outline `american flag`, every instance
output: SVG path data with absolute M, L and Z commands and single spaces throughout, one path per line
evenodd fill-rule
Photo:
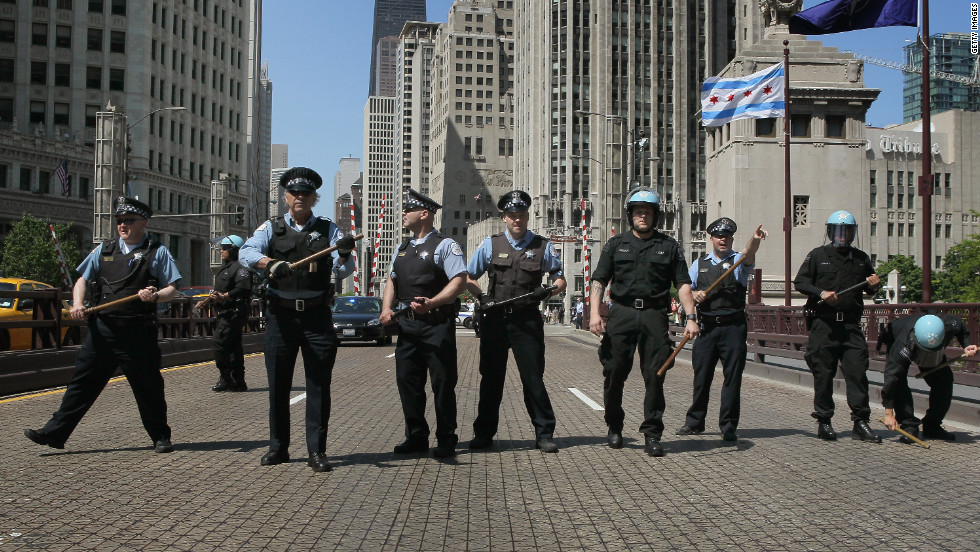
M 62 188 L 62 195 L 67 198 L 70 194 L 70 178 L 67 171 L 67 159 L 65 159 L 56 170 L 55 173 L 61 184 Z

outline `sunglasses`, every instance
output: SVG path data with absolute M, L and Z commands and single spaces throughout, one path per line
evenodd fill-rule
M 313 192 L 304 190 L 289 190 L 289 193 L 294 196 L 308 196 L 313 194 Z
M 227 244 L 222 244 L 220 248 L 223 251 L 229 251 L 233 249 L 235 247 L 234 246 Z
M 139 218 L 116 218 L 116 225 L 132 225 L 137 222 L 143 220 Z

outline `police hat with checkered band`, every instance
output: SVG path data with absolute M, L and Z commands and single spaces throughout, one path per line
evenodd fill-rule
M 115 215 L 134 214 L 148 220 L 153 215 L 151 208 L 147 205 L 133 198 L 121 196 L 116 199 L 115 206 Z
M 405 200 L 405 205 L 404 207 L 406 211 L 420 208 L 427 210 L 432 213 L 435 213 L 442 206 L 430 198 L 414 190 L 410 189 Z
M 531 195 L 521 190 L 513 190 L 501 196 L 497 203 L 498 209 L 506 213 L 511 212 L 517 212 L 528 211 L 532 201 Z
M 723 217 L 714 221 L 708 225 L 706 230 L 709 235 L 720 237 L 732 237 L 737 230 L 737 224 L 731 219 L 727 217 Z
M 280 177 L 279 184 L 288 191 L 308 192 L 313 193 L 322 186 L 322 179 L 320 175 L 312 169 L 304 167 L 295 167 L 288 170 Z

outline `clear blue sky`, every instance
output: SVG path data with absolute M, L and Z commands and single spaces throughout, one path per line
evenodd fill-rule
M 369 0 L 265 0 L 263 15 L 263 61 L 268 60 L 273 89 L 273 143 L 288 144 L 290 165 L 314 167 L 325 180 L 317 213 L 332 216 L 332 182 L 341 156 L 362 157 L 363 143 L 362 131 L 363 111 L 367 96 L 374 1 Z M 902 46 L 915 39 L 917 30 L 911 26 L 856 31 L 818 37 L 825 45 L 899 62 L 903 61 Z M 869 112 L 867 121 L 877 127 L 902 121 L 902 75 L 900 71 L 865 64 L 864 80 L 867 86 L 883 90 Z M 969 32 L 969 0 L 931 0 L 930 34 L 941 32 Z M 445 22 L 453 0 L 427 0 L 428 21 Z M 805 0 L 804 9 L 817 4 L 822 0 Z

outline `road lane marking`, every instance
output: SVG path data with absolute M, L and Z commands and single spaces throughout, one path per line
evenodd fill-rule
M 301 393 L 303 394 L 298 395 L 290 400 L 290 405 L 293 405 L 305 399 L 307 395 L 306 393 Z
M 603 407 L 594 401 L 582 392 L 576 388 L 567 388 L 571 393 L 577 397 L 594 410 L 598 411 L 602 411 L 605 409 Z

